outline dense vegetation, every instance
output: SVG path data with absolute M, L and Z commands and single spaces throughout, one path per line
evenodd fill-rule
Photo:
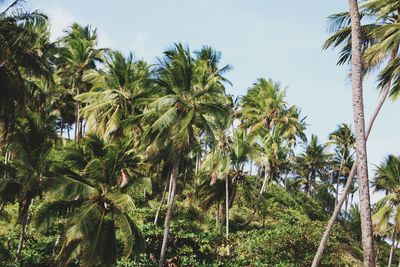
M 355 160 L 355 137 L 350 125 L 334 121 L 328 143 L 321 143 L 316 135 L 306 136 L 307 122 L 299 107 L 287 102 L 285 88 L 272 79 L 258 78 L 242 98 L 226 94 L 228 65 L 221 67 L 221 53 L 208 46 L 201 47 L 193 52 L 185 44 L 177 43 L 159 57 L 154 65 L 112 49 L 98 47 L 96 30 L 90 26 L 72 24 L 60 39 L 51 43 L 48 18 L 39 12 L 25 12 L 17 0 L 10 6 L 0 4 L 0 260 L 2 266 L 158 266 L 310 266 L 326 227 L 326 223 L 337 206 L 341 190 L 348 184 L 350 189 L 321 261 L 321 266 L 362 266 L 363 257 L 360 209 L 353 196 L 359 188 L 350 174 Z M 369 19 L 367 24 L 361 24 L 364 31 L 365 70 L 376 70 L 378 65 L 386 64 L 379 76 L 384 98 L 389 95 L 396 99 L 399 91 L 398 28 L 400 2 L 371 0 L 361 7 L 361 14 Z M 397 250 L 400 221 L 400 157 L 390 155 L 377 167 L 371 182 L 374 190 L 384 192 L 385 196 L 371 208 L 378 264 L 399 264 L 400 254 Z M 342 46 L 340 65 L 351 60 L 349 13 L 332 15 L 333 35 L 326 41 L 325 48 Z

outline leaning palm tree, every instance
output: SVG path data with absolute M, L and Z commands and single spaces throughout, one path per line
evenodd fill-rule
M 96 136 L 90 136 L 82 140 L 82 146 L 78 148 L 74 145 L 68 146 L 60 153 L 62 161 L 54 167 L 50 195 L 52 200 L 44 205 L 39 211 L 36 217 L 36 226 L 40 229 L 45 229 L 59 221 L 64 224 L 64 232 L 61 237 L 60 243 L 61 248 L 58 257 L 59 263 L 67 264 L 78 256 L 84 266 L 96 266 L 103 265 L 110 266 L 116 263 L 118 255 L 116 232 L 121 231 L 124 244 L 124 255 L 129 256 L 141 250 L 143 241 L 139 231 L 129 214 L 135 209 L 134 202 L 127 190 L 141 178 L 139 166 L 141 159 L 131 152 L 131 143 L 122 141 L 112 143 L 108 143 Z
M 135 122 L 137 126 L 138 120 L 133 120 L 140 115 L 144 108 L 145 100 L 153 93 L 150 86 L 150 73 L 149 66 L 143 61 L 135 61 L 131 53 L 126 59 L 119 51 L 112 51 L 106 57 L 105 64 L 106 70 L 90 70 L 84 75 L 84 80 L 93 84 L 92 89 L 88 92 L 79 95 L 75 98 L 85 104 L 81 111 L 82 116 L 86 119 L 89 133 L 95 133 L 107 137 L 111 134 L 122 130 L 124 120 L 129 120 L 129 123 Z
M 164 234 L 159 262 L 159 266 L 163 266 L 167 244 L 176 186 L 180 163 L 185 154 L 193 149 L 197 144 L 200 136 L 208 135 L 212 136 L 212 132 L 218 125 L 227 127 L 229 122 L 228 117 L 231 107 L 230 102 L 225 93 L 223 73 L 224 68 L 212 68 L 212 59 L 202 58 L 193 58 L 189 50 L 181 44 L 176 44 L 173 48 L 165 52 L 158 66 L 156 81 L 160 97 L 156 96 L 144 111 L 143 122 L 147 125 L 144 133 L 143 144 L 149 156 L 160 150 L 168 150 L 170 154 L 169 161 L 172 167 L 170 176 L 171 184 L 167 212 L 164 227 Z M 197 55 L 204 55 L 202 52 Z
M 28 112 L 26 117 L 17 120 L 14 132 L 9 138 L 9 149 L 13 154 L 13 159 L 8 162 L 5 166 L 5 176 L 0 179 L 0 184 L 1 196 L 0 200 L 4 205 L 4 202 L 16 200 L 19 204 L 18 215 L 18 221 L 20 225 L 20 235 L 16 259 L 19 261 L 25 241 L 27 228 L 30 216 L 30 208 L 35 198 L 42 195 L 44 183 L 49 176 L 50 167 L 52 162 L 49 153 L 56 138 L 56 134 L 54 128 L 54 115 L 44 119 L 35 113 Z
M 365 138 L 369 138 L 368 137 L 376 118 L 389 94 L 396 98 L 398 90 L 396 75 L 398 74 L 396 66 L 398 50 L 400 43 L 398 38 L 396 38 L 396 28 L 400 19 L 397 0 L 382 1 L 380 0 L 369 0 L 361 3 L 361 17 L 367 18 L 367 22 L 360 25 L 363 34 L 362 43 L 360 47 L 364 53 L 363 71 L 375 70 L 379 66 L 386 64 L 379 76 L 379 86 L 382 90 L 381 96 L 368 124 L 366 131 Z M 352 48 L 352 29 L 349 11 L 331 16 L 333 23 L 332 30 L 336 32 L 325 43 L 324 48 L 332 47 L 342 47 L 338 64 L 348 63 L 352 57 L 353 53 Z M 314 258 L 313 266 L 317 266 L 320 261 L 331 231 L 342 206 L 352 186 L 352 179 L 356 172 L 356 168 L 357 164 L 354 164 L 348 178 L 342 197 L 337 206 L 329 222 L 326 230 L 322 238 L 317 252 Z M 391 85 L 393 81 L 395 86 Z

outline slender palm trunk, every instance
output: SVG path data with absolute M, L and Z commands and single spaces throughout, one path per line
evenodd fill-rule
M 79 143 L 80 125 L 80 104 L 78 100 L 76 103 L 76 112 L 75 117 L 76 115 L 75 122 L 75 142 L 78 143 Z M 79 92 L 79 87 L 77 87 L 77 95 L 79 95 L 80 91 Z
M 160 212 L 162 208 L 163 202 L 164 204 L 167 188 L 167 187 L 169 183 L 169 178 L 165 183 L 162 196 L 160 203 L 156 212 L 155 218 L 154 220 L 154 224 L 157 224 Z
M 351 170 L 344 188 L 342 196 L 338 202 L 332 215 L 328 223 L 322 238 L 321 239 L 318 249 L 315 255 L 313 260 L 312 267 L 317 267 L 321 260 L 322 256 L 327 244 L 327 242 L 332 231 L 333 227 L 340 212 L 340 210 L 348 195 L 350 191 L 352 184 L 354 176 L 356 173 L 356 169 L 358 164 L 356 159 L 352 166 Z M 365 137 L 367 141 L 375 121 L 380 111 L 388 96 L 390 91 L 391 83 L 389 82 L 383 89 L 375 109 L 371 117 L 367 128 Z M 353 202 L 353 193 L 351 199 L 350 206 Z M 391 59 L 393 61 L 393 55 Z
M 18 246 L 16 256 L 15 262 L 20 262 L 21 258 L 21 254 L 23 249 L 26 237 L 26 233 L 29 217 L 29 210 L 31 202 L 31 198 L 27 197 L 22 203 L 20 214 L 20 234 Z
M 339 195 L 339 186 L 341 173 L 343 166 L 344 162 L 344 158 L 342 158 L 341 161 L 336 182 L 336 187 L 335 204 L 335 208 L 337 204 L 338 203 Z M 344 153 L 344 148 L 343 151 Z
M 373 233 L 370 201 L 367 157 L 366 142 L 366 137 L 364 114 L 363 89 L 363 76 L 362 53 L 362 34 L 357 0 L 349 0 L 349 5 L 351 21 L 352 65 L 352 87 L 353 109 L 353 113 L 356 137 L 357 172 L 357 176 L 359 188 L 359 193 L 361 220 L 362 241 L 364 265 L 368 267 L 375 267 L 375 252 L 373 238 Z
M 225 206 L 226 211 L 225 209 L 226 227 L 226 232 L 227 248 L 227 252 L 228 256 L 230 254 L 229 239 L 229 181 L 228 176 L 226 177 L 225 190 L 226 197 Z
M 178 160 L 174 162 L 172 169 L 170 178 L 171 182 L 171 185 L 168 200 L 168 206 L 164 224 L 164 231 L 162 244 L 158 266 L 160 267 L 164 266 L 165 257 L 165 253 L 167 248 L 168 238 L 170 226 L 170 223 L 172 215 L 174 200 L 174 198 L 176 190 L 176 186 L 177 178 L 178 174 L 179 160 Z
M 390 253 L 388 263 L 388 267 L 390 267 L 392 262 L 393 255 L 395 247 L 396 240 L 397 230 L 396 232 L 396 227 L 394 227 L 393 232 L 392 241 Z
M 260 192 L 261 195 L 265 192 L 267 184 L 267 183 L 270 179 L 269 180 L 270 176 L 269 178 L 270 171 L 268 170 L 271 169 L 267 166 L 268 164 L 265 165 L 264 178 L 263 182 Z

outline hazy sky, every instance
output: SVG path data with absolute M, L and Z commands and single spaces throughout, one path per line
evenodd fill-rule
M 204 45 L 210 45 L 222 52 L 223 64 L 232 64 L 233 70 L 227 75 L 233 84 L 227 91 L 235 95 L 243 95 L 256 79 L 261 77 L 270 78 L 288 87 L 287 92 L 288 101 L 301 108 L 303 115 L 307 116 L 308 134 L 315 133 L 324 141 L 337 124 L 344 122 L 352 124 L 351 87 L 347 66 L 336 67 L 337 51 L 322 51 L 321 46 L 328 36 L 326 16 L 347 9 L 347 1 L 309 0 L 298 1 L 242 0 L 148 0 L 144 1 L 126 0 L 116 0 L 112 1 L 94 0 L 38 0 L 32 1 L 31 9 L 38 9 L 49 15 L 52 25 L 53 38 L 59 37 L 68 26 L 74 21 L 84 24 L 91 24 L 98 29 L 100 45 L 120 50 L 125 53 L 132 51 L 137 58 L 142 58 L 151 63 L 175 42 L 182 42 L 189 45 L 193 51 Z M 368 142 L 368 152 L 371 174 L 373 175 L 374 164 L 379 164 L 388 153 L 400 154 L 400 145 L 399 102 L 395 103 L 388 101 L 382 109 Z M 367 119 L 374 108 L 378 97 L 378 92 L 375 88 L 375 77 L 370 76 L 365 85 L 365 104 Z

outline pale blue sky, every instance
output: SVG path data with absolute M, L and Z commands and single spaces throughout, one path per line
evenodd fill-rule
M 243 95 L 251 84 L 259 77 L 271 78 L 287 86 L 288 101 L 302 109 L 302 113 L 307 116 L 308 134 L 315 133 L 325 142 L 329 133 L 341 122 L 352 123 L 351 88 L 350 80 L 346 78 L 348 67 L 336 67 L 337 51 L 322 51 L 321 47 L 327 36 L 327 15 L 347 9 L 347 1 L 309 0 L 298 1 L 244 0 L 167 0 L 154 0 L 140 1 L 118 0 L 111 1 L 95 0 L 68 0 L 32 0 L 31 8 L 41 10 L 49 15 L 53 28 L 54 38 L 59 37 L 64 29 L 74 21 L 84 24 L 91 24 L 98 28 L 100 45 L 120 50 L 126 53 L 133 51 L 136 57 L 144 59 L 151 63 L 175 42 L 182 42 L 189 45 L 193 51 L 204 45 L 210 45 L 222 52 L 223 62 L 231 64 L 234 69 L 227 75 L 234 87 L 228 88 L 228 92 L 237 95 Z M 370 168 L 379 163 L 389 153 L 400 154 L 400 143 L 399 104 L 388 101 L 379 116 L 368 142 Z M 373 75 L 365 83 L 365 102 L 367 118 L 373 110 L 378 96 Z

